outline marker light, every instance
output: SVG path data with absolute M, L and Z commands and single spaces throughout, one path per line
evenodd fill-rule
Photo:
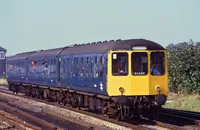
M 155 88 L 157 92 L 160 92 L 161 90 L 160 86 L 156 86 L 156 88 Z
M 133 49 L 131 50 L 146 50 L 148 48 L 145 46 L 135 46 L 131 48 Z
M 120 87 L 119 90 L 121 93 L 122 96 L 124 92 L 124 88 Z

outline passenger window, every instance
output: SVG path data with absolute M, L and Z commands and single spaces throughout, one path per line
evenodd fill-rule
M 37 62 L 36 61 L 32 61 L 32 69 L 30 70 L 35 71 L 37 64 Z
M 73 77 L 73 59 L 74 58 L 70 57 L 70 65 L 69 63 L 70 67 L 70 77 Z
M 72 76 L 71 75 L 71 61 L 70 57 L 67 57 L 67 66 L 66 66 L 68 71 L 67 74 L 68 77 Z
M 105 56 L 104 59 L 104 72 L 106 79 L 107 77 L 107 56 Z
M 89 68 L 88 66 L 89 72 L 89 77 L 92 78 L 93 72 L 93 66 L 92 61 L 93 63 L 92 57 L 89 57 L 89 62 L 88 60 L 89 64 Z
M 53 69 L 53 73 L 55 76 L 56 72 L 56 59 L 52 60 L 54 61 Z
M 74 57 L 74 62 L 73 63 L 74 67 L 73 65 L 74 69 L 74 73 L 73 76 L 78 76 L 78 57 Z
M 112 56 L 112 74 L 115 76 L 124 75 L 128 75 L 128 53 L 113 53 Z
M 52 63 L 52 75 L 56 74 L 55 73 L 55 62 L 53 58 Z
M 86 57 L 85 70 L 85 76 L 88 77 L 89 77 L 89 60 L 90 62 L 89 57 Z
M 94 71 L 93 76 L 94 78 L 98 78 L 99 74 L 98 76 L 98 68 L 97 59 L 98 61 L 97 56 L 95 56 L 94 59 L 94 67 L 93 65 L 94 69 L 93 73 Z
M 69 57 L 69 61 L 68 65 L 69 69 L 69 77 L 73 77 L 72 76 L 73 67 L 72 69 L 73 64 L 72 61 L 73 61 L 71 57 Z
M 131 60 L 132 58 L 132 74 L 135 75 L 147 75 L 148 71 L 148 56 L 146 52 L 133 52 L 132 55 Z
M 37 65 L 35 69 L 36 75 L 38 73 L 39 67 Z M 36 62 L 37 63 L 38 63 L 37 59 Z
M 43 71 L 42 64 L 42 60 L 39 60 L 39 71 L 41 75 Z
M 66 77 L 70 76 L 69 75 L 69 65 L 68 67 L 69 63 L 69 60 L 68 56 L 65 60 L 65 69 Z
M 20 62 L 17 62 L 17 74 L 21 75 L 20 74 Z
M 80 66 L 81 64 L 81 69 L 80 76 L 83 77 L 84 77 L 84 68 L 85 70 L 84 65 L 84 59 L 85 58 L 81 57 L 81 61 Z
M 101 56 L 100 59 L 100 71 L 99 69 L 100 72 L 99 73 L 101 78 L 103 78 L 104 70 L 104 57 Z
M 63 67 L 62 65 L 63 69 L 63 73 L 65 76 L 65 69 L 66 63 L 65 65 L 66 59 L 63 59 Z

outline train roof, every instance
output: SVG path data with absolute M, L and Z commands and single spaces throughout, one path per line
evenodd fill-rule
M 73 47 L 65 49 L 61 54 L 61 55 L 74 54 L 78 54 L 95 53 L 106 53 L 110 50 L 132 50 L 132 47 L 143 46 L 144 46 L 148 49 L 146 50 L 166 50 L 162 46 L 154 42 L 148 40 L 142 39 L 132 39 L 128 40 L 118 40 L 114 41 L 112 40 L 108 42 L 107 41 L 103 42 L 92 43 L 88 44 L 74 45 Z
M 33 53 L 28 57 L 31 58 L 43 58 L 55 56 L 55 57 L 65 48 L 56 48 L 54 49 L 44 50 L 36 52 L 37 53 Z
M 162 46 L 152 41 L 147 40 L 143 39 L 131 39 L 129 40 L 115 40 L 117 41 L 112 40 L 107 42 L 107 41 L 94 43 L 82 44 L 74 45 L 60 48 L 45 50 L 35 51 L 22 53 L 11 56 L 6 59 L 11 60 L 21 60 L 29 58 L 31 59 L 36 58 L 44 58 L 61 55 L 62 57 L 62 55 L 85 54 L 92 54 L 106 53 L 111 50 L 132 50 L 132 47 L 143 46 L 144 46 L 148 49 L 146 50 L 166 50 Z
M 19 53 L 18 54 L 11 56 L 9 56 L 8 55 L 7 60 L 23 60 L 27 59 L 30 55 L 36 52 L 37 51 L 33 51 L 29 52 Z

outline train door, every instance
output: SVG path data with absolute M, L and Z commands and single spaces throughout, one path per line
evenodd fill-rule
M 131 65 L 130 63 L 131 69 L 131 95 L 148 95 L 149 93 L 149 81 L 148 60 L 148 52 L 146 51 L 135 51 L 131 52 L 131 58 L 130 56 Z
M 129 67 L 129 53 L 127 52 L 119 51 L 115 51 L 117 52 L 112 52 L 108 53 L 108 69 L 107 86 L 107 92 L 109 96 L 117 96 L 127 94 L 129 94 L 130 90 L 130 86 Z M 121 89 L 125 89 L 125 91 L 121 92 Z
M 168 78 L 167 67 L 166 62 L 167 64 L 166 57 L 166 51 L 153 51 L 149 54 L 150 60 L 150 67 L 149 71 L 150 75 L 150 94 L 153 95 L 158 94 L 158 89 L 160 90 L 160 94 L 164 94 L 168 93 Z

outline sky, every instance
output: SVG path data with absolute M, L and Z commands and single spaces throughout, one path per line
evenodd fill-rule
M 1 46 L 7 49 L 7 55 L 13 55 L 18 53 L 36 50 L 63 47 L 68 45 L 102 41 L 106 40 L 127 39 L 135 39 L 142 38 L 157 42 L 165 47 L 171 43 L 177 43 L 190 40 L 191 39 L 195 42 L 200 41 L 200 0 L 137 0 L 63 0 L 0 0 L 0 46 Z

